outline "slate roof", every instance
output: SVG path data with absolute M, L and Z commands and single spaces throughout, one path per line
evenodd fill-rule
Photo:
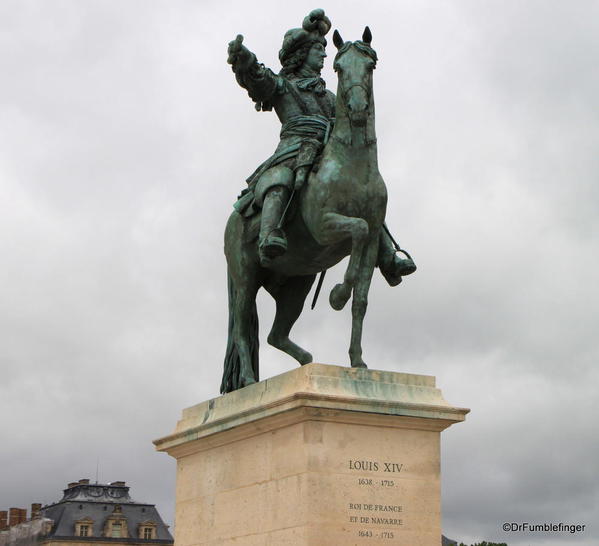
M 138 503 L 131 499 L 128 487 L 118 481 L 119 485 L 111 484 L 73 484 L 64 491 L 64 496 L 59 502 L 45 506 L 41 510 L 41 515 L 54 521 L 53 529 L 46 538 L 67 538 L 72 537 L 78 541 L 96 541 L 100 538 L 104 541 L 124 542 L 165 543 L 173 543 L 173 538 L 168 530 L 168 526 L 163 521 L 153 504 Z M 116 507 L 127 521 L 130 539 L 101 537 L 106 519 L 114 513 Z M 138 525 L 152 521 L 156 526 L 156 539 L 146 540 L 138 539 Z M 75 537 L 75 523 L 86 518 L 93 520 L 91 537 Z

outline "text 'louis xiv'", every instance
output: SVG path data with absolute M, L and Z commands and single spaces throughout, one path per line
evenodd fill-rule
M 400 473 L 403 467 L 403 464 L 391 462 L 382 462 L 366 460 L 349 460 L 349 470 L 367 471 L 376 472 L 381 471 L 391 473 Z

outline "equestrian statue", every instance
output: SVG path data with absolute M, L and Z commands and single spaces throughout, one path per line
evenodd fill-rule
M 328 90 L 321 76 L 330 21 L 322 9 L 316 9 L 305 18 L 301 28 L 291 29 L 285 34 L 279 56 L 282 67 L 278 75 L 258 62 L 255 55 L 244 46 L 241 34 L 228 45 L 228 60 L 239 84 L 246 89 L 258 111 L 275 111 L 282 125 L 279 144 L 274 153 L 254 171 L 234 206 L 225 230 L 225 251 L 228 272 L 229 328 L 221 392 L 229 392 L 259 381 L 257 292 L 263 286 L 276 301 L 276 316 L 267 342 L 290 355 L 302 365 L 312 362 L 312 355 L 289 339 L 290 330 L 298 318 L 317 275 L 321 274 L 316 293 L 317 297 L 324 272 L 349 255 L 349 260 L 343 280 L 332 289 L 329 300 L 332 307 L 340 311 L 352 297 L 352 327 L 349 354 L 352 367 L 366 367 L 362 354 L 361 338 L 369 287 L 376 266 L 392 287 L 417 269 L 408 253 L 400 249 L 385 224 L 387 190 L 378 169 L 372 80 L 378 57 L 372 47 L 372 33 L 367 26 L 360 41 L 345 42 L 336 30 L 332 39 L 337 50 L 333 65 L 338 77 L 337 95 Z

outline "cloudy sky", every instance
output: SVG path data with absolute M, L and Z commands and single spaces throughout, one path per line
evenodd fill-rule
M 155 503 L 170 524 L 174 513 L 174 460 L 153 450 L 151 441 L 172 431 L 182 408 L 218 395 L 227 326 L 225 266 L 221 233 L 244 179 L 276 147 L 279 125 L 273 113 L 257 113 L 226 64 L 226 43 L 240 32 L 261 61 L 278 71 L 277 53 L 285 30 L 297 26 L 315 5 L 279 2 L 0 0 L 0 430 L 0 508 L 57 501 L 67 482 L 86 477 L 102 481 L 127 480 L 136 499 Z M 596 411 L 598 399 L 599 247 L 599 1 L 504 0 L 348 1 L 320 2 L 345 39 L 358 39 L 368 23 L 380 59 L 375 75 L 380 167 L 389 189 L 388 224 L 419 265 L 419 272 L 392 290 L 378 274 L 373 283 L 364 336 L 365 358 L 372 368 L 434 375 L 451 404 L 473 408 L 466 422 L 443 432 L 443 528 L 446 535 L 467 541 L 496 540 L 519 546 L 535 544 L 588 546 L 599 541 L 599 491 Z M 295 327 L 295 337 L 321 363 L 347 364 L 350 312 L 334 312 L 323 297 L 315 311 L 307 311 Z M 264 337 L 274 312 L 269 296 L 260 294 L 263 378 L 292 369 L 296 362 L 266 345 Z M 503 521 L 586 523 L 587 531 L 579 535 L 507 534 L 500 529 Z M 325 294 L 342 276 L 339 266 L 326 276 Z M 332 90 L 336 84 L 329 57 L 323 74 Z

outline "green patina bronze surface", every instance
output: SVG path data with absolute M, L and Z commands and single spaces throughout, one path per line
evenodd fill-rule
M 256 56 L 245 47 L 241 34 L 228 45 L 228 60 L 239 84 L 245 88 L 259 111 L 275 111 L 282 125 L 278 148 L 247 179 L 247 186 L 238 198 L 225 230 L 225 253 L 228 267 L 229 333 L 221 392 L 229 392 L 253 383 L 259 379 L 258 317 L 256 307 L 256 293 L 263 286 L 276 300 L 276 316 L 268 338 L 269 343 L 293 357 L 301 364 L 312 362 L 312 355 L 290 340 L 289 333 L 300 314 L 317 274 L 350 257 L 343 281 L 334 287 L 329 296 L 331 307 L 340 311 L 352 297 L 352 331 L 349 351 L 351 367 L 366 367 L 362 355 L 361 336 L 371 278 L 377 265 L 391 287 L 400 283 L 403 276 L 413 273 L 416 267 L 410 257 L 403 259 L 396 254 L 398 247 L 384 224 L 388 192 L 378 169 L 373 92 L 373 71 L 377 62 L 370 31 L 367 26 L 360 41 L 345 42 L 336 30 L 332 39 L 337 50 L 333 65 L 338 77 L 337 95 L 328 90 L 320 75 L 325 56 L 326 36 L 332 25 L 323 10 L 313 10 L 304 20 L 301 28 L 291 29 L 285 34 L 279 57 L 282 67 L 278 74 L 258 63 Z

